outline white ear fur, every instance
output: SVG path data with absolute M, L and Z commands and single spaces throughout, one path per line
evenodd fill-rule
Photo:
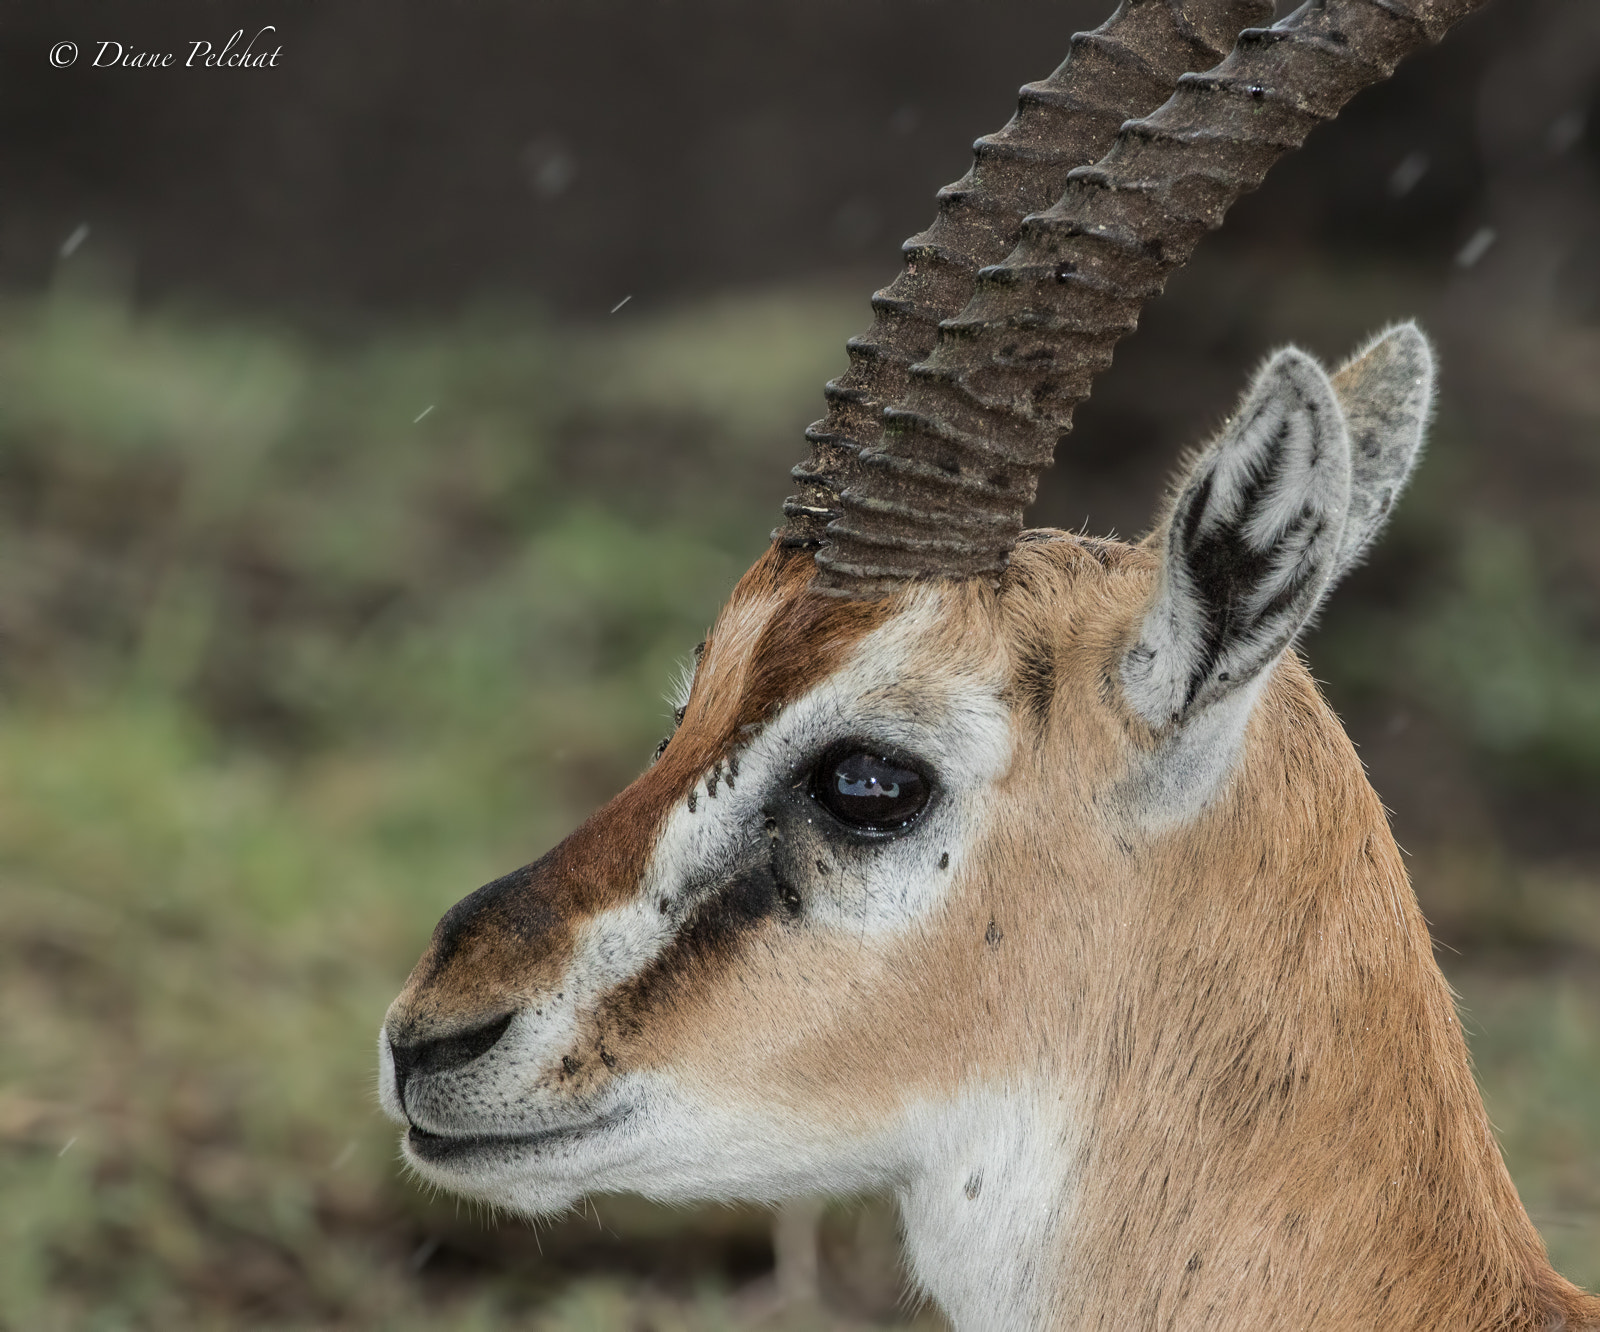
M 1427 339 L 1413 322 L 1405 322 L 1383 331 L 1344 364 L 1331 380 L 1345 418 L 1350 446 L 1352 474 L 1351 504 L 1334 577 L 1342 577 L 1360 558 L 1384 524 L 1418 459 L 1434 403 L 1434 357 Z
M 1352 490 L 1351 460 L 1345 420 L 1332 383 L 1313 357 L 1288 347 L 1267 360 L 1232 420 L 1198 459 L 1167 521 L 1162 572 L 1135 642 L 1122 661 L 1121 677 L 1128 703 L 1154 728 L 1178 724 L 1262 676 L 1309 618 L 1338 570 Z

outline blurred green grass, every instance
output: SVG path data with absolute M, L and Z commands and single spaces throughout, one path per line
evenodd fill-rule
M 0 1197 L 0 1326 L 16 1329 L 749 1327 L 755 1298 L 737 1288 L 762 1264 L 765 1222 L 755 1210 L 673 1214 L 618 1200 L 534 1236 L 422 1195 L 398 1177 L 392 1134 L 374 1108 L 376 1025 L 442 909 L 473 886 L 535 856 L 637 771 L 669 721 L 661 691 L 774 521 L 797 432 L 861 314 L 854 292 L 762 293 L 596 326 L 560 326 L 527 311 L 480 310 L 451 325 L 334 338 L 196 312 L 140 312 L 80 293 L 0 306 Z M 1446 961 L 1476 1027 L 1479 1071 L 1524 1195 L 1569 1276 L 1600 1284 L 1600 982 L 1577 966 L 1530 972 Z M 1503 582 L 1536 576 L 1471 529 L 1462 539 L 1462 574 L 1385 660 L 1421 680 L 1444 668 L 1453 684 L 1428 696 L 1492 760 L 1508 751 L 1583 774 L 1600 753 L 1594 659 L 1560 614 Z M 858 1289 L 854 1307 L 892 1317 L 895 1278 L 880 1235 Z M 1328 655 L 1355 690 L 1373 658 L 1360 616 Z M 1482 609 L 1535 619 L 1540 638 L 1518 658 L 1482 622 Z M 1548 883 L 1517 871 L 1541 901 L 1593 902 L 1592 883 Z M 838 1249 L 865 1249 L 872 1209 L 833 1217 Z M 1504 734 L 1505 690 L 1524 690 L 1520 731 Z M 1572 905 L 1573 927 L 1595 945 L 1593 913 Z M 802 1310 L 764 1327 L 834 1325 Z

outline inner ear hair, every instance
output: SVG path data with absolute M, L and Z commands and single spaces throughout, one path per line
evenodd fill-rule
M 1313 358 L 1292 346 L 1273 355 L 1259 372 L 1237 413 L 1198 457 L 1173 506 L 1160 538 L 1162 564 L 1154 592 L 1120 670 L 1129 705 L 1153 728 L 1173 726 L 1259 677 L 1307 622 L 1335 574 L 1351 498 L 1351 460 L 1344 415 L 1330 379 Z
M 1342 577 L 1361 557 L 1386 522 L 1419 457 L 1435 399 L 1435 360 L 1429 341 L 1415 323 L 1409 321 L 1392 326 L 1375 336 L 1333 375 L 1331 381 L 1346 422 L 1350 446 L 1352 478 L 1350 507 L 1334 577 Z

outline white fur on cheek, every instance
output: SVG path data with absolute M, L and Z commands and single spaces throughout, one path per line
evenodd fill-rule
M 738 752 L 736 773 L 719 764 L 664 815 L 635 897 L 584 922 L 558 992 L 518 1015 L 490 1055 L 464 1068 L 422 1080 L 412 1112 L 428 1130 L 453 1135 L 540 1136 L 535 1146 L 496 1148 L 458 1168 L 414 1163 L 427 1177 L 452 1188 L 530 1211 L 563 1204 L 583 1192 L 632 1189 L 670 1198 L 780 1196 L 797 1191 L 854 1189 L 887 1181 L 870 1172 L 888 1156 L 874 1124 L 808 1124 L 792 1107 L 766 1103 L 748 1080 L 736 1105 L 714 1069 L 682 1069 L 670 1076 L 625 1070 L 599 1081 L 597 1093 L 571 1093 L 558 1071 L 587 1013 L 661 957 L 707 899 L 767 852 L 767 812 L 781 805 L 790 821 L 809 818 L 798 784 L 829 747 L 845 737 L 909 754 L 934 774 L 937 790 L 925 814 L 900 835 L 862 840 L 835 826 L 790 832 L 814 840 L 818 874 L 804 885 L 802 911 L 788 928 L 847 934 L 853 948 L 888 952 L 892 940 L 918 927 L 948 897 L 969 848 L 980 844 L 987 823 L 989 790 L 1010 765 L 1013 741 L 1000 654 L 970 662 L 930 658 L 925 644 L 942 629 L 940 598 L 931 590 L 868 638 L 835 673 L 779 713 Z
M 1037 1096 L 1016 1088 L 974 1087 L 945 1103 L 925 1103 L 907 1107 L 903 1131 L 916 1145 L 917 1164 L 899 1190 L 908 1264 L 919 1285 L 937 1300 L 960 1332 L 985 1332 L 989 1329 L 1040 1329 L 1057 1325 L 1051 1317 L 1049 1280 L 1057 1273 L 1056 1251 L 1073 1220 L 1076 1196 L 1070 1163 L 1077 1159 L 1082 1122 L 1064 1109 L 1058 1095 Z

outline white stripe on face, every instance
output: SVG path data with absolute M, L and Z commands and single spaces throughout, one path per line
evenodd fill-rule
M 1012 741 L 1009 711 L 1001 697 L 1004 681 L 998 656 L 974 662 L 929 662 L 928 640 L 937 638 L 941 607 L 937 592 L 930 591 L 863 641 L 843 667 L 786 708 L 736 755 L 737 777 L 707 775 L 693 803 L 676 806 L 663 825 L 637 901 L 619 910 L 613 928 L 625 937 L 659 937 L 656 928 L 620 927 L 622 915 L 639 911 L 682 919 L 740 859 L 775 799 L 807 780 L 816 761 L 838 741 L 851 740 L 916 757 L 934 774 L 938 789 L 924 816 L 903 835 L 881 838 L 859 847 L 825 846 L 826 885 L 811 884 L 803 905 L 808 925 L 892 936 L 935 908 L 952 882 L 964 848 L 976 840 L 981 827 L 982 795 L 1010 764 Z M 807 821 L 829 819 L 819 808 Z
M 593 916 L 579 930 L 558 1000 L 536 1018 L 520 1013 L 487 1061 L 455 1072 L 450 1124 L 429 1126 L 448 1132 L 541 1133 L 556 1123 L 621 1115 L 624 1119 L 558 1148 L 575 1170 L 588 1170 L 580 1191 L 618 1187 L 623 1141 L 628 1159 L 669 1167 L 639 1128 L 673 1105 L 714 1101 L 736 1116 L 788 1118 L 793 1135 L 806 1136 L 790 1109 L 750 1102 L 750 1078 L 718 1090 L 716 1069 L 689 1068 L 597 1075 L 583 1093 L 556 1074 L 573 1038 L 618 990 L 646 973 L 738 877 L 786 875 L 798 890 L 800 909 L 782 924 L 808 935 L 814 950 L 836 935 L 870 971 L 906 933 L 922 929 L 947 898 L 966 857 L 987 826 L 988 791 L 1010 764 L 1012 744 L 1003 657 L 991 646 L 966 652 L 947 629 L 939 593 L 931 588 L 859 644 L 843 667 L 785 708 L 745 744 L 730 783 L 727 768 L 714 768 L 665 817 L 634 899 Z M 934 792 L 924 813 L 902 833 L 865 837 L 840 824 L 807 794 L 810 772 L 824 752 L 845 740 L 912 756 L 933 778 Z M 417 1163 L 431 1179 L 509 1203 L 513 1177 L 527 1193 L 557 1147 L 549 1143 L 474 1163 L 468 1179 L 456 1168 Z M 755 1165 L 728 1157 L 725 1170 L 710 1159 L 702 1180 L 706 1196 L 734 1190 Z M 769 1051 L 788 1038 L 756 1029 L 729 1037 Z M 856 1141 L 868 1128 L 829 1125 L 828 1141 Z M 473 1121 L 473 1106 L 490 1108 L 489 1122 Z

